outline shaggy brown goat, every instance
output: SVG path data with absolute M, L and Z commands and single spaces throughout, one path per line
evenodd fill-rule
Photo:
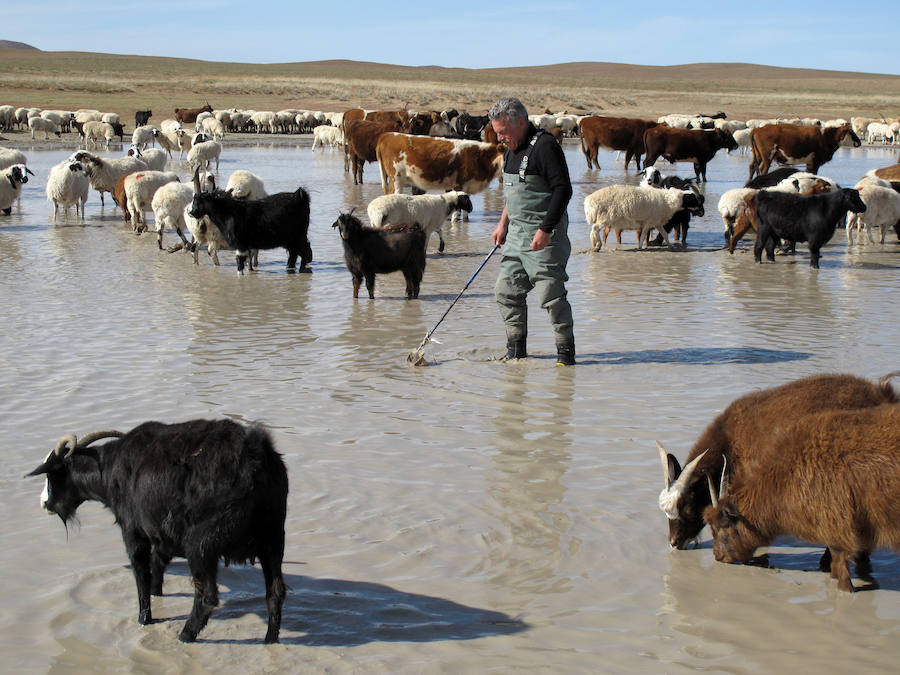
M 752 474 L 768 461 L 771 439 L 794 421 L 813 413 L 825 410 L 852 410 L 898 402 L 898 396 L 889 383 L 891 378 L 900 375 L 900 371 L 883 376 L 876 384 L 862 378 L 844 374 L 824 374 L 796 380 L 777 387 L 748 394 L 735 400 L 711 422 L 692 448 L 683 471 L 677 459 L 660 448 L 666 485 L 659 498 L 660 507 L 668 516 L 669 544 L 681 549 L 698 536 L 703 527 L 703 511 L 710 503 L 706 475 L 718 480 L 723 470 L 723 459 L 727 458 L 730 477 L 734 479 L 746 473 Z
M 747 563 L 758 547 L 768 545 L 779 535 L 792 535 L 812 543 L 825 544 L 832 553 L 831 577 L 838 579 L 838 589 L 850 592 L 854 590 L 850 577 L 849 562 L 851 556 L 884 548 L 900 550 L 900 405 L 886 404 L 872 408 L 852 411 L 827 411 L 806 416 L 783 430 L 774 441 L 770 461 L 753 474 L 744 474 L 729 487 L 723 480 L 722 496 L 704 511 L 704 519 L 713 531 L 715 559 L 729 563 Z

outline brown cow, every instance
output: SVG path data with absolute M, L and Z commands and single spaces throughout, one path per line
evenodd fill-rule
M 208 112 L 212 113 L 213 109 L 207 101 L 205 106 L 200 108 L 188 109 L 176 108 L 174 109 L 175 119 L 182 124 L 191 123 L 195 123 L 198 115 L 202 112 Z
M 419 113 L 409 116 L 401 125 L 401 132 L 413 135 L 428 135 L 431 128 L 435 123 L 440 121 L 440 116 L 436 113 Z
M 347 142 L 347 126 L 350 122 L 365 119 L 366 111 L 360 108 L 353 108 L 345 112 L 342 118 L 341 127 L 344 139 L 344 169 L 345 173 L 350 171 L 349 150 Z
M 366 113 L 365 119 L 369 121 L 380 122 L 396 122 L 401 125 L 409 118 L 409 112 L 406 110 L 396 110 L 394 111 L 371 111 Z
M 847 137 L 855 148 L 862 144 L 848 122 L 837 127 L 820 128 L 788 124 L 773 124 L 753 129 L 750 134 L 750 144 L 753 156 L 749 171 L 750 180 L 757 174 L 767 174 L 773 160 L 781 164 L 805 164 L 807 172 L 816 174 L 822 165 L 831 160 L 837 149 Z
M 345 139 L 348 148 L 348 152 L 352 165 L 354 184 L 362 184 L 364 163 L 376 161 L 376 144 L 382 134 L 399 130 L 400 125 L 397 121 L 387 122 L 377 122 L 366 120 L 355 120 L 346 125 L 346 132 Z
M 706 165 L 720 149 L 733 150 L 738 147 L 731 133 L 725 129 L 701 130 L 670 128 L 664 125 L 658 125 L 647 130 L 644 134 L 644 143 L 646 150 L 645 167 L 653 165 L 660 156 L 672 163 L 679 161 L 689 161 L 693 163 L 697 182 L 706 182 Z
M 503 161 L 502 146 L 475 141 L 416 136 L 397 133 L 385 133 L 378 141 L 376 153 L 381 168 L 382 186 L 385 193 L 400 193 L 407 182 L 423 190 L 459 190 L 471 195 L 482 191 L 501 173 Z
M 641 169 L 641 155 L 645 153 L 644 133 L 647 129 L 657 126 L 657 122 L 639 119 L 614 117 L 591 116 L 582 119 L 580 123 L 581 141 L 582 149 L 587 161 L 589 170 L 594 164 L 599 171 L 600 167 L 597 160 L 598 148 L 602 147 L 610 150 L 625 151 L 625 169 L 634 156 L 636 171 Z

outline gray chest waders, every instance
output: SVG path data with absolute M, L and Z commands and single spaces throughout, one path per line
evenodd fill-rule
M 568 280 L 566 266 L 571 249 L 567 234 L 568 220 L 565 212 L 552 231 L 550 244 L 541 251 L 531 251 L 531 243 L 544 218 L 550 203 L 551 190 L 544 178 L 538 175 L 525 173 L 531 153 L 537 140 L 544 132 L 538 131 L 529 143 L 517 173 L 503 173 L 503 185 L 509 224 L 506 241 L 503 247 L 500 274 L 494 291 L 505 324 L 508 338 L 524 338 L 527 333 L 527 318 L 526 295 L 533 288 L 537 289 L 538 302 L 548 311 L 557 342 L 573 338 L 573 321 L 564 283 Z

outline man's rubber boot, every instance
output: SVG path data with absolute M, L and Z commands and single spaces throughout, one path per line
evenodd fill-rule
M 575 366 L 575 349 L 574 340 L 562 343 L 557 343 L 557 365 L 566 366 Z
M 507 344 L 507 352 L 504 357 L 501 358 L 502 361 L 508 361 L 514 359 L 524 358 L 527 356 L 526 349 L 526 341 L 525 337 L 520 339 L 508 339 Z

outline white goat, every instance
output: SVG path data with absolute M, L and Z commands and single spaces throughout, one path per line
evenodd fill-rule
M 632 229 L 638 231 L 638 249 L 646 245 L 651 229 L 656 229 L 665 239 L 667 246 L 671 245 L 664 226 L 677 212 L 690 207 L 695 202 L 699 203 L 694 192 L 675 189 L 647 189 L 636 186 L 614 185 L 596 191 L 584 199 L 584 209 L 587 222 L 592 226 L 590 238 L 593 250 L 600 251 L 611 228 L 621 230 Z
M 373 227 L 379 228 L 392 224 L 401 224 L 418 223 L 424 232 L 426 245 L 432 233 L 437 232 L 439 237 L 439 251 L 444 252 L 444 241 L 441 229 L 446 219 L 459 210 L 470 212 L 473 208 L 471 200 L 465 192 L 451 191 L 438 195 L 413 195 L 393 194 L 380 196 L 372 200 L 367 209 L 370 222 Z
M 84 220 L 84 207 L 88 197 L 90 182 L 84 165 L 77 161 L 65 160 L 51 168 L 48 174 L 46 189 L 47 199 L 54 204 L 53 219 L 57 219 L 59 206 L 63 206 L 65 214 L 70 206 L 74 204 L 76 209 L 76 217 L 80 215 L 81 219 Z
M 131 220 L 134 231 L 139 233 L 147 229 L 146 223 L 143 216 L 144 212 L 152 209 L 152 199 L 157 190 L 167 183 L 180 181 L 177 174 L 173 172 L 151 171 L 147 170 L 134 173 L 127 176 L 124 181 L 124 186 L 127 208 L 131 216 Z

